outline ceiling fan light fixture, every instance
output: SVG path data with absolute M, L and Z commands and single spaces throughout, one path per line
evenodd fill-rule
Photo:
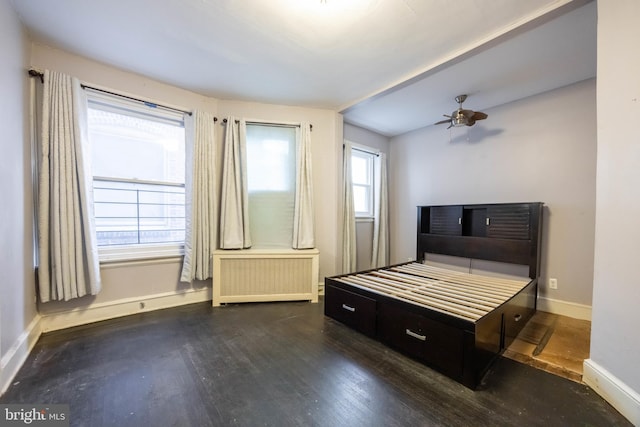
M 451 124 L 453 127 L 457 127 L 466 126 L 468 123 L 468 118 L 461 112 L 463 111 L 458 111 L 452 115 L 451 120 Z

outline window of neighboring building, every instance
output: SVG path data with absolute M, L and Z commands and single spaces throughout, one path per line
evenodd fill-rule
M 296 175 L 296 127 L 254 123 L 247 123 L 246 129 L 248 197 L 251 239 L 254 248 L 277 247 L 291 247 L 293 231 L 294 204 Z
M 142 252 L 152 252 L 162 251 L 168 254 L 180 255 L 184 243 L 185 231 L 185 134 L 182 114 L 106 95 L 89 93 L 88 125 L 92 156 L 94 205 L 97 240 L 102 259 L 109 254 L 119 258 L 126 253 L 135 257 Z
M 359 218 L 372 218 L 374 214 L 374 164 L 375 154 L 353 148 L 351 158 L 352 180 L 354 204 L 355 215 Z

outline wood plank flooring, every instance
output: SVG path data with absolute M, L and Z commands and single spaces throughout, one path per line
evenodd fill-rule
M 583 361 L 589 357 L 590 345 L 591 322 L 587 320 L 581 320 L 545 312 L 537 311 L 511 345 L 504 351 L 504 356 L 520 362 L 578 382 L 582 382 L 583 368 Z
M 322 302 L 318 304 L 302 303 L 237 304 L 214 308 L 205 303 L 147 313 L 46 334 L 39 341 L 10 388 L 0 399 L 0 403 L 70 403 L 71 426 L 432 426 L 627 426 L 632 425 L 588 387 L 505 358 L 500 358 L 488 372 L 479 390 L 473 391 L 324 316 Z

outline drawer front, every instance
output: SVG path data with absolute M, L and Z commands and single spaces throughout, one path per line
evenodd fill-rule
M 522 291 L 520 294 L 512 298 L 504 307 L 504 346 L 505 348 L 509 346 L 525 325 L 529 319 L 535 312 L 535 303 L 536 295 L 530 291 Z
M 421 315 L 409 312 L 394 304 L 381 304 L 379 308 L 378 327 L 379 336 L 385 342 L 410 356 L 418 359 L 448 375 L 457 378 L 461 377 L 463 369 L 463 331 L 454 327 L 438 322 Z
M 376 300 L 351 292 L 329 285 L 327 285 L 325 291 L 325 315 L 333 318 L 369 336 L 374 337 L 376 333 Z

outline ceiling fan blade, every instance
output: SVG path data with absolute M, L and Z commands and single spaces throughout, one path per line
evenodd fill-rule
M 470 110 L 463 109 L 459 111 L 463 114 L 463 115 L 469 119 L 473 117 L 475 113 L 474 111 Z
M 479 120 L 483 120 L 487 118 L 489 116 L 485 113 L 481 112 L 474 112 L 472 119 L 475 121 Z
M 451 121 L 451 119 L 445 119 L 447 120 L 442 120 L 435 123 L 433 124 L 437 125 L 439 124 L 450 123 Z

